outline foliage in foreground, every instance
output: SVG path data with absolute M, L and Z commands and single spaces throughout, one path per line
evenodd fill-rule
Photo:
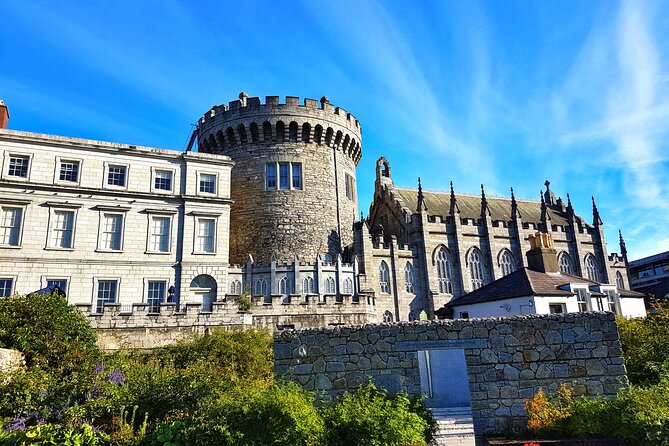
M 621 390 L 615 398 L 572 398 L 570 391 L 563 385 L 557 395 L 547 396 L 540 391 L 530 400 L 525 403 L 528 414 L 528 431 L 540 436 L 565 437 L 615 437 L 636 441 L 643 446 L 669 446 L 669 380 L 663 379 L 659 384 L 643 388 L 637 387 Z
M 393 446 L 426 445 L 431 438 L 434 422 L 421 400 L 410 401 L 405 395 L 392 396 L 376 387 L 371 383 L 328 404 L 315 406 L 313 393 L 304 391 L 297 383 L 278 383 L 266 389 L 246 389 L 238 394 L 227 394 L 199 417 L 181 420 L 159 426 L 148 443 L 152 446 L 184 446 L 194 444 L 212 444 L 228 446 L 281 445 L 313 446 L 318 445 L 341 446 Z
M 655 306 L 656 311 L 645 318 L 629 319 L 619 317 L 617 321 L 627 369 L 631 384 L 655 384 L 659 382 L 662 374 L 669 371 L 669 305 L 665 303 Z
M 0 376 L 0 445 L 142 445 L 171 446 L 204 445 L 376 445 L 425 445 L 434 424 L 422 401 L 410 401 L 403 395 L 393 397 L 369 385 L 330 404 L 315 400 L 315 394 L 293 383 L 275 383 L 273 375 L 272 337 L 265 330 L 216 331 L 191 341 L 149 351 L 123 351 L 105 356 L 97 347 L 95 334 L 84 317 L 61 297 L 33 295 L 0 300 L 0 345 L 22 351 L 26 356 L 26 367 L 8 376 Z

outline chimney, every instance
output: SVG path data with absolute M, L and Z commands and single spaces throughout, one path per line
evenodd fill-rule
M 0 100 L 0 129 L 4 129 L 8 127 L 7 126 L 9 118 L 9 112 L 7 107 L 3 100 Z
M 546 233 L 538 232 L 534 235 L 530 235 L 529 238 L 531 248 L 526 254 L 528 262 L 528 268 L 535 271 L 546 273 L 555 273 L 559 272 L 559 267 L 557 257 L 557 252 L 554 246 L 553 238 L 551 233 Z

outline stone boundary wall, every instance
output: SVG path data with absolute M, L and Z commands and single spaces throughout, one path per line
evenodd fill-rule
M 213 328 L 263 328 L 271 331 L 287 328 L 359 324 L 375 322 L 376 318 L 373 297 L 362 293 L 359 302 L 351 302 L 351 296 L 347 296 L 338 303 L 335 295 L 328 295 L 326 301 L 319 301 L 319 295 L 293 295 L 289 304 L 281 303 L 285 296 L 273 296 L 273 304 L 264 304 L 258 299 L 250 312 L 246 313 L 239 312 L 237 304 L 232 300 L 213 303 L 211 311 L 203 311 L 202 303 L 187 303 L 180 308 L 174 303 L 162 303 L 158 312 L 151 312 L 148 303 L 136 303 L 126 307 L 121 304 L 105 304 L 102 313 L 93 313 L 91 304 L 76 304 L 80 311 L 85 314 L 98 335 L 98 344 L 102 349 L 111 350 L 122 348 L 149 348 L 158 347 L 189 339 L 198 334 L 202 334 Z
M 525 423 L 526 419 L 523 403 L 539 389 L 556 391 L 561 383 L 566 383 L 577 396 L 614 396 L 620 388 L 629 386 L 615 317 L 612 313 L 569 313 L 557 315 L 529 315 L 501 318 L 396 323 L 287 331 L 276 333 L 274 340 L 275 374 L 296 381 L 309 390 L 322 390 L 331 395 L 353 390 L 370 379 L 392 392 L 405 391 L 413 395 L 422 393 L 418 355 L 419 351 L 443 349 L 463 349 L 466 361 L 475 431 L 477 435 L 501 434 L 514 424 Z

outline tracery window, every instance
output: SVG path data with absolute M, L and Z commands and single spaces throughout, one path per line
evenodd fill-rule
M 414 281 L 413 272 L 413 268 L 411 262 L 407 262 L 404 269 L 405 281 L 405 288 L 406 292 L 414 294 L 414 287 L 413 283 Z
M 622 274 L 618 271 L 617 273 L 616 271 L 616 284 L 619 290 L 620 289 L 624 289 L 624 282 Z
M 242 282 L 236 279 L 231 282 L 230 287 L 230 293 L 233 295 L 240 295 L 242 292 Z
M 345 278 L 343 284 L 343 293 L 346 294 L 353 294 L 353 282 L 351 278 Z
M 390 294 L 389 273 L 388 264 L 384 261 L 382 261 L 379 267 L 379 277 L 380 289 L 382 293 Z
M 445 246 L 440 247 L 436 257 L 436 265 L 438 281 L 439 291 L 441 293 L 445 293 L 452 294 L 452 286 L 450 262 L 450 254 Z
M 303 294 L 314 294 L 314 282 L 313 278 L 309 276 L 310 277 L 305 277 L 303 280 Z
M 278 290 L 279 294 L 285 295 L 293 293 L 292 292 L 292 284 L 290 280 L 286 277 L 282 277 L 278 282 Z
M 260 295 L 267 296 L 268 294 L 268 285 L 265 279 L 259 279 L 255 281 L 254 290 L 254 294 L 256 295 Z
M 331 277 L 327 277 L 325 283 L 325 290 L 326 294 L 334 294 L 336 293 L 335 280 Z
M 473 291 L 482 287 L 484 283 L 483 262 L 481 252 L 477 248 L 473 248 L 469 254 L 468 263 L 470 274 L 472 289 Z
M 588 279 L 596 282 L 600 282 L 599 277 L 599 271 L 597 263 L 595 257 L 590 254 L 586 255 L 585 263 L 586 271 Z
M 569 254 L 565 252 L 564 252 L 560 254 L 559 259 L 559 268 L 562 273 L 569 274 L 574 274 L 573 264 L 571 258 Z
M 499 261 L 500 266 L 501 270 L 503 276 L 510 274 L 516 270 L 516 263 L 513 255 L 510 251 L 505 249 L 500 256 Z

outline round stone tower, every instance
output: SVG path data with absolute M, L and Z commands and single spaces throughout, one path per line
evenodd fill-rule
M 231 197 L 234 201 L 231 207 L 230 263 L 244 263 L 250 253 L 256 262 L 268 263 L 273 255 L 280 261 L 293 261 L 296 255 L 304 261 L 312 261 L 320 254 L 330 254 L 333 258 L 346 246 L 353 242 L 352 226 L 357 214 L 356 167 L 361 157 L 361 126 L 354 116 L 342 109 L 331 105 L 325 96 L 319 101 L 305 98 L 302 105 L 297 97 L 286 97 L 285 103 L 280 103 L 279 96 L 267 96 L 263 105 L 260 98 L 241 93 L 238 100 L 214 107 L 201 118 L 198 128 L 199 151 L 224 154 L 231 157 L 235 163 L 231 176 Z

